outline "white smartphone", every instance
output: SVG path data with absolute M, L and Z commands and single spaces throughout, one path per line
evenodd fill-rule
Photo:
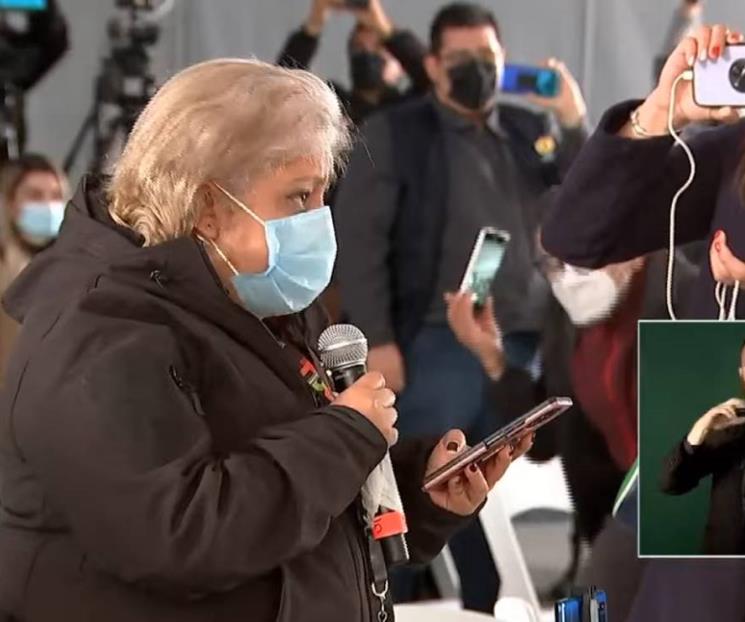
M 693 97 L 696 104 L 703 107 L 745 107 L 745 44 L 735 44 L 726 47 L 721 57 L 714 61 L 709 59 L 695 62 L 693 69 Z
M 474 296 L 474 302 L 477 307 L 483 307 L 489 296 L 492 283 L 501 265 L 505 250 L 510 238 L 510 233 L 491 227 L 485 227 L 480 230 L 460 287 L 460 292 L 471 291 Z

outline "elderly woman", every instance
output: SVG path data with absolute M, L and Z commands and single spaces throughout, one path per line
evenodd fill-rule
M 3 203 L 0 230 L 0 295 L 7 288 L 34 256 L 49 246 L 56 237 L 63 219 L 65 207 L 64 200 L 69 196 L 66 176 L 44 156 L 36 154 L 27 154 L 18 159 L 5 163 L 0 178 L 0 199 Z M 0 379 L 4 378 L 4 371 L 18 332 L 18 323 L 0 309 Z
M 233 620 L 244 622 L 344 620 L 351 622 L 392 618 L 380 567 L 371 564 L 371 543 L 359 496 L 364 481 L 396 439 L 394 397 L 380 375 L 370 373 L 338 397 L 324 389 L 314 347 L 323 319 L 314 302 L 329 281 L 336 249 L 333 225 L 322 195 L 348 140 L 347 125 L 333 91 L 309 73 L 278 68 L 253 61 L 218 60 L 188 68 L 165 85 L 142 114 L 110 181 L 86 179 L 69 207 L 58 242 L 29 267 L 6 297 L 7 310 L 23 324 L 19 345 L 12 356 L 0 418 L 0 610 L 18 620 L 195 621 Z M 429 559 L 480 504 L 511 461 L 507 449 L 482 468 L 464 473 L 430 495 L 421 492 L 422 477 L 466 447 L 463 435 L 455 430 L 438 442 L 394 445 L 391 450 L 409 522 L 408 538 L 413 560 Z M 527 450 L 528 438 L 513 453 Z

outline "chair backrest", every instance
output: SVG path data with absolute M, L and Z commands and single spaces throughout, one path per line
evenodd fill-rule
M 540 603 L 512 522 L 515 517 L 532 509 L 550 509 L 572 513 L 572 506 L 561 463 L 558 458 L 542 464 L 530 463 L 525 457 L 514 462 L 501 481 L 496 485 L 480 515 L 482 525 L 501 579 L 500 600 L 504 598 L 516 598 L 524 601 L 537 617 L 541 611 Z
M 501 580 L 500 597 L 513 597 L 520 598 L 536 608 L 540 606 L 536 591 L 515 532 L 511 515 L 508 509 L 509 501 L 498 486 L 490 493 L 487 503 L 480 513 L 480 520 L 496 566 Z
M 557 457 L 545 463 L 534 463 L 525 458 L 521 458 L 513 463 L 498 484 L 504 502 L 511 517 L 517 516 L 533 509 L 549 509 L 571 514 L 573 510 L 572 502 L 562 464 L 561 459 Z
M 461 588 L 458 572 L 448 546 L 445 546 L 441 552 L 430 564 L 430 569 L 439 594 L 442 600 L 451 600 L 460 601 Z

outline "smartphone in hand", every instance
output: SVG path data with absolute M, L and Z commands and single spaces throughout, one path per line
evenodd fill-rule
M 693 68 L 693 97 L 696 104 L 702 107 L 745 107 L 745 44 L 727 45 L 720 59 L 714 60 L 709 59 L 702 61 L 697 61 Z
M 501 90 L 505 93 L 520 95 L 531 94 L 553 99 L 559 95 L 561 84 L 561 78 L 556 70 L 546 67 L 537 67 L 526 65 L 506 64 L 502 78 Z
M 508 232 L 491 227 L 485 227 L 480 230 L 460 287 L 460 292 L 469 291 L 473 293 L 475 307 L 483 308 L 490 294 L 492 284 L 500 267 L 510 236 Z
M 547 400 L 482 441 L 470 449 L 458 455 L 452 460 L 426 477 L 422 488 L 426 492 L 452 479 L 472 464 L 482 464 L 508 445 L 515 444 L 524 436 L 537 430 L 553 420 L 573 406 L 573 399 L 566 397 L 555 397 Z

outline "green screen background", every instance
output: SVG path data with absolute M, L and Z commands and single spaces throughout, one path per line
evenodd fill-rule
M 745 337 L 745 323 L 715 322 L 642 322 L 639 329 L 640 337 L 640 554 L 645 555 L 694 555 L 700 553 L 709 501 L 710 478 L 704 479 L 696 489 L 685 495 L 675 497 L 659 492 L 659 479 L 663 460 L 670 450 L 687 435 L 693 423 L 711 407 L 732 397 L 738 397 L 742 394 L 738 373 L 741 346 Z

